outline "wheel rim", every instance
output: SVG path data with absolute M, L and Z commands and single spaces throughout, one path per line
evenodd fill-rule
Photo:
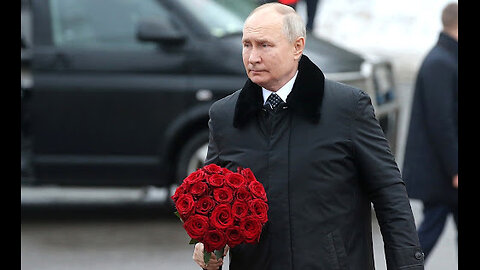
M 187 171 L 187 175 L 188 175 L 195 171 L 199 168 L 203 166 L 207 155 L 208 147 L 208 143 L 205 143 L 194 152 L 188 163 Z
M 204 161 L 205 161 L 208 149 L 208 143 L 206 143 L 202 145 L 195 151 L 194 151 L 190 158 L 186 169 L 186 173 L 185 177 L 204 165 Z M 182 183 L 183 179 L 178 179 L 179 182 L 174 183 L 170 188 L 170 193 L 173 194 L 178 186 Z

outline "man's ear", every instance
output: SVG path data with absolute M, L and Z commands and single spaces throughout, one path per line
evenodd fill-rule
M 302 54 L 305 47 L 305 38 L 303 37 L 298 37 L 294 42 L 294 60 L 297 61 L 299 60 Z

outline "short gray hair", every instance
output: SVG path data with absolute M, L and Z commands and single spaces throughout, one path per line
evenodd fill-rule
M 283 4 L 277 3 L 266 3 L 254 9 L 247 18 L 247 19 L 255 13 L 260 10 L 267 8 L 274 8 L 274 10 L 283 16 L 283 30 L 288 40 L 292 43 L 299 37 L 306 38 L 306 27 L 301 16 L 291 7 Z

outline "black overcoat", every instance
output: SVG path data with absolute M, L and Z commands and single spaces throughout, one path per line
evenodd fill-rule
M 404 157 L 403 176 L 407 189 L 410 198 L 418 199 L 430 203 L 445 203 L 453 205 L 458 204 L 458 190 L 452 186 L 453 175 L 458 174 L 458 47 L 457 41 L 444 33 L 440 33 L 438 42 L 426 56 L 418 72 L 414 93 L 411 112 L 409 130 Z
M 423 255 L 420 248 L 412 213 L 403 181 L 383 133 L 375 117 L 370 98 L 361 90 L 325 79 L 321 70 L 306 57 L 301 57 L 297 78 L 285 105 L 276 108 L 275 112 L 264 108 L 261 87 L 248 80 L 242 89 L 214 103 L 210 110 L 210 139 L 206 163 L 215 163 L 235 171 L 238 166 L 252 169 L 256 177 L 266 188 L 269 206 L 269 220 L 264 227 L 259 244 L 238 245 L 230 250 L 230 270 L 267 270 L 300 269 L 331 270 L 338 269 L 361 270 L 374 269 L 372 242 L 371 201 L 374 206 L 384 240 L 388 269 L 423 269 Z

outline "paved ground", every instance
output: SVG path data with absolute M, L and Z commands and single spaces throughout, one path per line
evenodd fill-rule
M 56 270 L 77 270 L 84 269 L 97 270 L 114 269 L 119 270 L 138 269 L 196 269 L 191 259 L 192 247 L 187 244 L 189 240 L 178 219 L 172 214 L 172 210 L 162 204 L 166 193 L 162 190 L 153 190 L 146 200 L 140 200 L 142 192 L 134 189 L 112 190 L 93 190 L 85 189 L 75 190 L 52 188 L 37 190 L 30 188 L 22 188 L 21 260 L 21 268 L 25 270 L 35 269 Z M 457 270 L 456 232 L 453 221 L 449 218 L 445 231 L 426 266 L 426 270 Z M 377 270 L 387 270 L 384 261 L 383 243 L 377 222 L 373 218 L 373 239 Z M 422 219 L 421 204 L 413 200 L 411 204 L 417 224 Z

